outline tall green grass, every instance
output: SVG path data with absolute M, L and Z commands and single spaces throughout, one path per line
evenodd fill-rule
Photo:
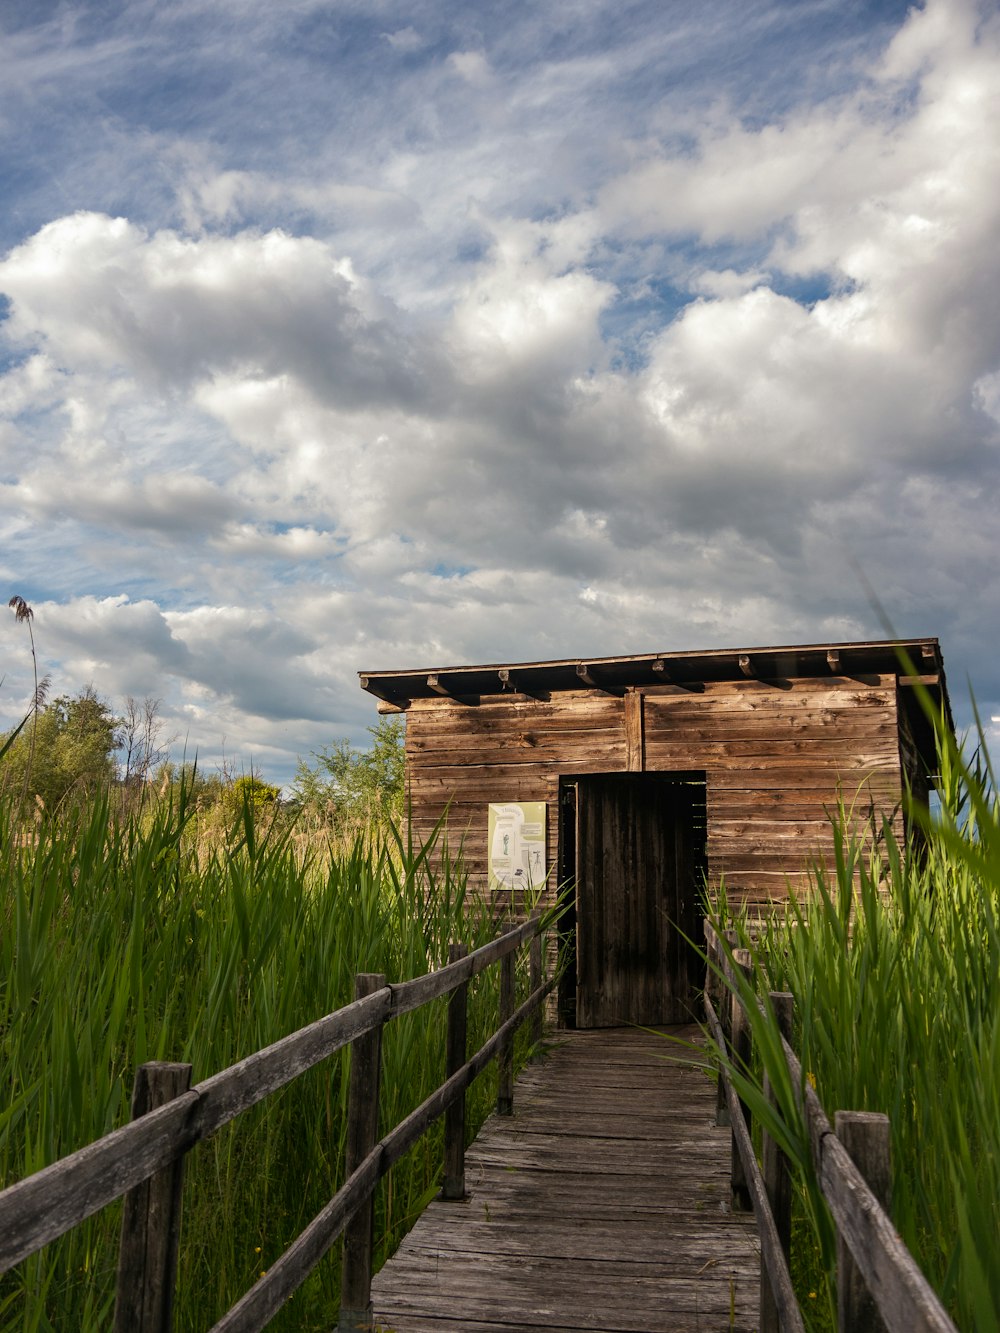
M 391 982 L 411 978 L 447 961 L 448 940 L 462 938 L 473 948 L 495 935 L 489 911 L 466 894 L 465 878 L 428 846 L 406 847 L 397 835 L 360 838 L 334 856 L 295 847 L 290 829 L 262 829 L 246 810 L 226 840 L 207 846 L 190 837 L 191 808 L 182 794 L 142 817 L 115 819 L 105 799 L 24 832 L 11 805 L 0 806 L 0 1076 L 7 1091 L 0 1114 L 0 1184 L 8 1185 L 127 1121 L 135 1066 L 152 1059 L 190 1061 L 195 1082 L 352 1000 L 355 972 L 382 972 Z M 341 1053 L 240 1118 L 190 1155 L 186 1173 L 176 1327 L 206 1328 L 247 1288 L 336 1190 L 342 1179 L 347 1061 Z M 0 1329 L 94 1331 L 109 1326 L 120 1210 L 113 1206 L 0 1280 Z M 444 1001 L 388 1024 L 383 1043 L 382 1117 L 387 1129 L 421 1101 L 443 1077 Z M 383 1251 L 393 1246 L 435 1186 L 440 1159 L 440 1136 L 431 1135 L 394 1169 L 378 1195 L 376 1228 Z M 337 1309 L 339 1265 L 328 1258 L 273 1326 L 298 1330 L 330 1327 Z M 496 981 L 489 972 L 472 984 L 469 1044 L 496 1026 Z M 493 1093 L 486 1077 L 470 1097 L 470 1119 L 481 1121 Z
M 845 819 L 835 829 L 835 862 L 815 876 L 814 889 L 752 940 L 744 922 L 722 911 L 714 921 L 718 929 L 735 928 L 755 957 L 757 991 L 788 990 L 796 997 L 796 1048 L 832 1121 L 835 1109 L 878 1111 L 890 1116 L 893 1160 L 893 1219 L 905 1242 L 962 1329 L 993 1333 L 1000 1325 L 1000 811 L 984 742 L 969 764 L 947 740 L 942 746 L 939 814 L 923 815 L 924 837 L 900 847 L 888 826 L 875 854 L 851 836 Z M 813 1175 L 806 1133 L 789 1080 L 780 1067 L 774 1025 L 753 1015 L 756 1048 L 781 1097 L 780 1119 L 773 1125 L 798 1163 L 803 1216 L 810 1222 L 805 1245 L 814 1247 L 819 1273 L 807 1279 L 818 1299 L 802 1301 L 817 1327 L 825 1326 L 835 1307 L 834 1230 Z M 738 1081 L 755 1114 L 767 1115 L 758 1077 Z

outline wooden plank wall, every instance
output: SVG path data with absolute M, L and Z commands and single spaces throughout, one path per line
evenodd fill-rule
M 705 768 L 707 777 L 709 879 L 715 885 L 721 876 L 734 895 L 754 904 L 785 896 L 787 878 L 803 886 L 807 881 L 806 862 L 833 849 L 827 810 L 835 812 L 840 799 L 852 813 L 857 828 L 867 828 L 873 802 L 878 826 L 883 814 L 892 814 L 899 834 L 901 785 L 895 676 L 885 676 L 864 684 L 850 678 L 800 679 L 775 684 L 753 680 L 709 685 L 703 695 L 645 697 L 646 769 Z
M 880 816 L 897 810 L 901 791 L 896 682 L 892 675 L 879 677 L 707 683 L 699 693 L 660 685 L 621 696 L 590 690 L 560 692 L 543 702 L 516 695 L 486 699 L 478 706 L 466 706 L 444 698 L 414 701 L 407 715 L 406 754 L 414 831 L 425 836 L 450 802 L 448 825 L 452 852 L 461 840 L 472 882 L 485 888 L 487 871 L 487 807 L 490 802 L 545 801 L 548 805 L 548 864 L 554 879 L 558 853 L 560 775 L 638 771 L 705 770 L 707 777 L 709 877 L 714 884 L 722 875 L 732 895 L 756 903 L 785 896 L 786 876 L 803 883 L 805 861 L 833 845 L 825 812 L 843 799 L 863 827 L 873 801 Z
M 490 803 L 514 801 L 543 801 L 547 803 L 547 857 L 551 884 L 557 872 L 559 821 L 559 774 L 625 771 L 626 751 L 622 697 L 582 690 L 561 692 L 544 702 L 517 696 L 486 699 L 474 708 L 443 699 L 414 701 L 407 714 L 406 737 L 407 780 L 414 830 L 425 837 L 450 802 L 448 828 L 452 852 L 461 840 L 472 882 L 485 890 L 487 879 L 487 808 Z

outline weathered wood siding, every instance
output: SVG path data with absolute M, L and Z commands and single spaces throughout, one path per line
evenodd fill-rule
M 484 699 L 479 706 L 464 706 L 449 699 L 415 700 L 407 714 L 406 750 L 414 831 L 426 834 L 447 808 L 451 850 L 461 839 L 472 880 L 485 887 L 487 872 L 487 806 L 489 802 L 547 801 L 548 864 L 553 877 L 558 861 L 560 775 L 637 771 L 705 770 L 707 777 L 709 878 L 715 884 L 722 875 L 732 895 L 754 902 L 785 895 L 787 879 L 802 881 L 809 858 L 830 851 L 832 841 L 826 813 L 842 799 L 864 828 L 873 802 L 878 815 L 894 813 L 899 830 L 901 786 L 896 677 L 869 676 L 864 680 L 834 677 L 709 683 L 699 692 L 663 685 L 616 695 L 589 690 L 558 692 L 545 702 L 517 696 Z
M 720 876 L 736 895 L 754 902 L 785 896 L 787 879 L 804 884 L 808 860 L 833 849 L 828 815 L 843 801 L 859 830 L 868 827 L 873 803 L 878 827 L 884 814 L 892 814 L 901 833 L 901 785 L 895 678 L 887 675 L 863 684 L 850 678 L 802 679 L 774 684 L 753 680 L 707 685 L 703 695 L 648 695 L 644 701 L 646 769 L 705 768 L 707 776 L 709 882 L 718 883 Z
M 414 827 L 425 837 L 449 804 L 448 830 L 452 852 L 462 839 L 467 867 L 474 882 L 485 889 L 487 878 L 487 807 L 490 802 L 541 801 L 548 803 L 547 858 L 552 880 L 557 866 L 559 826 L 558 806 L 560 774 L 618 772 L 627 769 L 623 698 L 584 690 L 561 692 L 544 702 L 521 697 L 486 699 L 477 707 L 466 707 L 448 700 L 415 700 L 407 714 L 406 737 L 407 772 Z

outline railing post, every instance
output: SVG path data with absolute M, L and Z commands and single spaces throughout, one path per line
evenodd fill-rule
M 351 1049 L 346 1136 L 345 1176 L 349 1177 L 376 1146 L 378 1132 L 382 1026 L 380 1022 L 373 1030 L 355 1039 Z M 339 1333 L 355 1333 L 373 1328 L 371 1291 L 374 1215 L 373 1198 L 370 1194 L 355 1213 L 344 1233 Z M 361 999 L 384 988 L 385 979 L 383 974 L 357 974 L 354 998 Z
M 749 1067 L 752 1051 L 751 1047 L 752 1041 L 750 1025 L 736 990 L 734 977 L 731 993 L 730 1048 L 731 1059 L 737 1067 Z M 745 1170 L 734 1133 L 731 1142 L 731 1198 L 733 1211 L 752 1211 L 752 1203 Z M 733 949 L 734 967 L 740 970 L 748 981 L 752 978 L 752 966 L 749 952 L 744 949 Z M 740 1098 L 740 1107 L 746 1123 L 748 1132 L 752 1132 L 751 1113 L 745 1103 Z
M 834 1128 L 836 1134 L 880 1204 L 888 1214 L 891 1207 L 891 1167 L 890 1124 L 887 1116 L 879 1113 L 836 1111 Z M 837 1247 L 838 1333 L 884 1333 L 886 1326 L 844 1239 L 838 1230 Z
M 465 1169 L 464 1165 L 466 1097 L 464 1092 L 445 1110 L 444 1131 L 444 1177 L 441 1197 L 446 1200 L 460 1200 L 465 1198 Z M 446 1050 L 446 1079 L 450 1077 L 465 1064 L 467 1051 L 467 1004 L 468 982 L 464 982 L 451 993 L 448 1004 Z M 467 955 L 467 947 L 461 943 L 451 943 L 449 950 L 449 962 L 456 962 Z
M 724 1033 L 728 1037 L 726 1031 L 729 1006 L 722 1003 L 725 991 L 717 970 L 722 968 L 723 962 L 719 948 L 718 937 L 707 917 L 704 922 L 706 940 L 706 968 L 705 993 L 715 1009 Z M 724 1078 L 721 1068 L 717 1071 L 715 1124 L 719 1127 L 729 1127 L 730 1119 Z
M 514 1041 L 512 1033 L 504 1039 L 498 1057 L 498 1081 L 497 1114 L 504 1116 L 513 1115 L 513 1049 Z M 511 950 L 500 959 L 499 1023 L 501 1026 L 512 1017 L 514 1010 L 515 951 Z
M 184 1155 L 124 1195 L 118 1266 L 114 1320 L 114 1333 L 167 1333 L 171 1330 L 179 1238 Z M 134 1120 L 185 1094 L 191 1086 L 192 1065 L 151 1061 L 137 1068 L 130 1112 Z
M 763 1178 L 777 1233 L 787 1264 L 790 1260 L 791 1236 L 792 1180 L 788 1159 L 765 1129 L 763 1134 L 762 1153 Z M 778 1309 L 762 1253 L 760 1296 L 760 1333 L 781 1333 Z M 772 992 L 769 997 L 782 1036 L 791 1043 L 794 1006 L 793 994 Z M 770 1106 L 775 1107 L 777 1103 L 769 1079 L 765 1073 L 764 1092 Z
M 543 937 L 540 929 L 531 939 L 529 949 L 529 985 L 532 995 L 543 983 Z M 538 1059 L 543 1035 L 543 1005 L 539 1004 L 533 1012 L 531 1019 L 531 1029 L 532 1059 Z

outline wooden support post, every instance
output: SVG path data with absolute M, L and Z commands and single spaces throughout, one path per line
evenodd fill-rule
M 721 1002 L 724 991 L 721 979 L 716 970 L 722 967 L 723 963 L 717 936 L 706 918 L 705 924 L 706 944 L 706 969 L 705 992 L 717 1012 L 724 1031 L 729 1008 Z M 715 1124 L 719 1127 L 729 1127 L 730 1121 L 724 1078 L 721 1069 L 717 1071 Z
M 543 983 L 543 970 L 544 940 L 540 931 L 530 940 L 529 951 L 529 978 L 530 992 L 534 993 Z M 540 1049 L 543 1036 L 544 1001 L 534 1009 L 531 1019 L 531 1027 L 532 1059 L 537 1059 L 540 1054 Z
M 444 1133 L 444 1176 L 441 1198 L 447 1200 L 460 1200 L 465 1198 L 465 1169 L 464 1162 L 466 1106 L 465 1092 L 445 1110 Z M 446 1077 L 449 1078 L 465 1064 L 467 1048 L 467 1006 L 468 982 L 464 982 L 451 993 L 448 1004 L 446 1051 Z M 467 955 L 467 947 L 461 943 L 451 943 L 449 950 L 449 962 L 455 962 Z
M 497 1114 L 504 1116 L 513 1115 L 513 1036 L 508 1036 L 502 1044 L 498 1058 L 498 1081 Z M 499 1020 L 501 1026 L 514 1014 L 514 977 L 515 955 L 512 950 L 500 960 L 500 987 Z
M 624 725 L 626 749 L 626 767 L 628 771 L 641 772 L 645 770 L 644 695 L 641 690 L 630 687 L 624 697 Z
M 765 1189 L 775 1221 L 775 1228 L 787 1263 L 790 1263 L 792 1194 L 792 1177 L 788 1159 L 765 1129 L 763 1136 L 763 1174 Z M 760 1297 L 760 1333 L 781 1333 L 778 1309 L 762 1254 Z M 794 996 L 789 993 L 770 993 L 770 1000 L 782 1036 L 791 1043 L 794 1006 Z M 764 1092 L 770 1106 L 776 1106 L 776 1100 L 768 1078 L 765 1073 Z
M 382 1024 L 375 1029 L 355 1039 L 351 1049 L 346 1136 L 345 1173 L 348 1177 L 376 1146 L 378 1133 Z M 339 1333 L 356 1333 L 373 1329 L 371 1292 L 374 1214 L 373 1199 L 370 1194 L 359 1207 L 344 1232 Z M 354 997 L 359 1000 L 385 987 L 383 974 L 357 974 Z
M 725 980 L 723 986 L 723 996 L 727 1002 L 722 1006 L 725 1014 L 724 1026 L 727 1039 L 731 1045 L 733 1037 L 733 1016 L 734 1010 L 731 1002 L 731 993 L 729 985 L 733 978 L 732 968 L 734 963 L 740 965 L 749 960 L 749 955 L 746 950 L 741 950 L 737 933 L 731 930 L 725 932 L 725 939 L 728 946 L 728 954 L 723 951 L 721 961 Z M 728 955 L 732 955 L 733 962 L 731 963 Z
M 114 1321 L 114 1333 L 170 1333 L 172 1317 L 180 1226 L 183 1154 L 177 1160 L 125 1194 L 122 1217 Z M 190 1089 L 192 1065 L 154 1062 L 140 1066 L 136 1074 L 131 1106 L 133 1121 L 184 1094 Z
M 715 1122 L 718 1127 L 729 1127 L 731 1123 L 723 1073 L 720 1068 L 717 1076 L 716 1099 L 716 1113 Z
M 732 1059 L 738 1067 L 749 1066 L 751 1058 L 751 1029 L 741 1004 L 734 991 L 731 995 L 730 1050 Z M 733 1211 L 752 1212 L 752 1203 L 745 1171 L 734 1133 L 731 1146 L 731 1194 Z M 753 975 L 749 951 L 735 948 L 733 955 L 735 965 L 748 980 Z M 750 1110 L 741 1099 L 740 1104 L 748 1132 L 752 1130 Z
M 878 1113 L 836 1111 L 834 1131 L 875 1196 L 888 1214 L 891 1207 L 891 1167 L 890 1126 L 888 1117 Z M 844 1235 L 838 1231 L 837 1247 L 838 1333 L 884 1333 L 886 1326 L 878 1312 L 876 1304 L 856 1265 Z

